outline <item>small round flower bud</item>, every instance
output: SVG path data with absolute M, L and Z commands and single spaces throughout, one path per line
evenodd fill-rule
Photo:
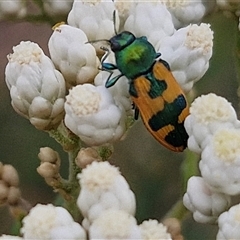
M 240 204 L 233 206 L 227 211 L 221 214 L 218 219 L 218 223 L 219 229 L 216 239 L 219 240 L 239 239 L 240 239 Z
M 62 120 L 64 114 L 65 86 L 65 82 L 63 77 L 60 72 L 55 69 L 51 60 L 45 55 L 40 47 L 35 43 L 28 41 L 26 42 L 22 42 L 17 46 L 13 48 L 13 53 L 8 55 L 8 63 L 5 70 L 6 82 L 9 89 L 12 100 L 12 105 L 15 111 L 22 116 L 30 120 L 30 121 L 37 129 L 44 130 L 48 130 L 57 127 Z
M 159 239 L 170 240 L 172 239 L 170 234 L 167 231 L 167 227 L 160 223 L 156 220 L 145 220 L 147 221 L 143 221 L 140 225 L 141 233 L 142 238 L 140 238 L 144 240 L 155 239 Z
M 216 0 L 217 6 L 221 9 L 225 11 L 229 11 L 234 13 L 238 16 L 240 15 L 239 10 L 240 12 L 240 4 L 238 0 Z
M 8 164 L 4 165 L 1 162 L 0 167 L 0 204 L 6 204 L 13 205 L 17 205 L 21 197 L 21 193 L 18 187 L 19 185 L 19 178 L 18 174 L 16 170 L 13 166 Z
M 86 234 L 84 230 L 81 225 L 75 222 L 72 217 L 67 210 L 61 207 L 56 207 L 51 204 L 45 205 L 38 204 L 32 208 L 27 216 L 23 220 L 23 226 L 21 232 L 23 235 L 24 239 L 50 239 L 54 240 L 61 239 L 70 239 L 75 240 L 82 239 L 82 240 L 86 239 Z
M 57 69 L 60 70 L 66 81 L 68 89 L 69 88 L 76 85 L 81 84 L 88 82 L 92 82 L 97 73 L 98 73 L 99 61 L 96 55 L 96 52 L 94 48 L 88 41 L 87 37 L 84 32 L 80 29 L 63 24 L 54 27 L 54 31 L 51 37 L 50 37 L 48 45 L 51 58 Z
M 91 225 L 89 229 L 89 235 L 90 239 L 103 239 L 107 240 L 118 239 L 142 239 L 139 227 L 137 226 L 137 222 L 135 218 L 133 216 L 126 212 L 121 210 L 111 209 L 103 212 L 102 213 Z
M 59 167 L 54 164 L 52 164 L 48 162 L 44 162 L 37 168 L 37 172 L 44 178 L 53 178 L 57 175 L 59 174 Z
M 8 203 L 7 202 L 8 195 L 9 191 L 9 188 L 4 181 L 0 180 L 0 205 Z
M 6 164 L 4 166 L 3 164 L 2 170 L 2 174 L 1 172 L 0 179 L 1 179 L 5 182 L 10 186 L 13 186 L 18 187 L 19 183 L 19 178 L 18 174 L 16 170 L 12 165 Z
M 68 16 L 68 24 L 75 27 L 79 28 L 84 31 L 87 36 L 89 41 L 101 39 L 109 39 L 115 35 L 114 30 L 113 17 L 113 13 L 115 9 L 113 1 L 109 0 L 81 0 L 79 1 L 74 1 L 72 8 Z M 118 31 L 118 26 L 116 26 L 116 27 Z
M 98 153 L 96 149 L 88 147 L 89 148 L 81 148 L 81 150 L 79 151 L 77 156 L 75 160 L 76 164 L 81 168 L 85 168 L 86 166 L 90 164 L 94 161 L 100 161 L 102 160 Z
M 41 161 L 41 162 L 45 162 L 54 163 L 54 164 L 59 163 L 58 166 L 60 163 L 60 158 L 58 153 L 49 147 L 43 147 L 39 149 L 41 150 L 40 151 L 38 155 L 38 156 Z
M 106 211 L 106 209 L 111 209 L 122 210 L 128 213 L 134 215 L 136 206 L 135 197 L 133 193 L 130 189 L 128 184 L 124 177 L 122 176 L 117 168 L 109 164 L 109 162 L 94 162 L 89 165 L 78 175 L 79 181 L 81 187 L 81 191 L 77 201 L 77 204 L 83 215 L 89 222 L 91 224 L 95 219 L 99 217 L 102 212 Z
M 103 86 L 96 86 L 89 84 L 85 84 L 83 85 L 79 85 L 71 89 L 69 95 L 66 97 L 65 108 L 66 113 L 65 118 L 65 123 L 68 128 L 74 133 L 81 138 L 81 140 L 90 146 L 96 146 L 115 141 L 120 140 L 125 132 L 125 123 L 126 117 L 125 113 L 122 108 L 116 106 L 114 101 L 111 95 L 108 90 Z
M 183 202 L 186 208 L 193 212 L 193 217 L 195 221 L 202 223 L 215 223 L 219 215 L 229 207 L 230 203 L 230 197 L 222 193 L 214 192 L 206 183 L 203 178 L 194 176 L 188 180 L 187 191 L 183 198 Z
M 10 187 L 9 188 L 7 200 L 8 204 L 11 205 L 17 205 L 19 201 L 20 197 L 21 199 L 21 194 L 20 189 L 12 186 Z
M 205 14 L 205 7 L 201 0 L 199 1 L 193 1 L 183 0 L 179 1 L 171 0 L 161 0 L 162 3 L 166 5 L 167 8 L 171 14 L 175 28 L 178 29 L 187 25 L 191 23 L 199 23 Z
M 59 16 L 64 15 L 64 16 L 68 14 L 71 9 L 73 0 L 64 1 L 54 0 L 44 0 L 43 3 L 44 10 L 51 16 Z
M 163 220 L 163 224 L 167 227 L 167 232 L 169 232 L 173 240 L 184 240 L 184 238 L 181 232 L 181 225 L 180 221 L 176 218 L 167 218 Z

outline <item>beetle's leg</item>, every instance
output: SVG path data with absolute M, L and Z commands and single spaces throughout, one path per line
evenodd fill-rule
M 139 116 L 139 109 L 135 106 L 137 105 L 133 104 L 134 112 L 134 119 L 137 120 Z
M 112 71 L 108 78 L 105 84 L 105 87 L 108 88 L 112 86 L 117 82 L 119 78 L 123 76 L 123 74 L 120 74 L 112 78 L 111 77 L 113 73 Z

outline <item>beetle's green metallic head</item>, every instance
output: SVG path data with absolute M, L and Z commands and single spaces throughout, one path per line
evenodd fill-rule
M 136 38 L 135 37 L 133 34 L 127 31 L 125 31 L 113 37 L 109 40 L 111 49 L 114 52 L 120 51 L 130 44 L 135 41 Z

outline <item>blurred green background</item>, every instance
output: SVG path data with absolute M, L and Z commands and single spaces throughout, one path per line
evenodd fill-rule
M 49 55 L 47 46 L 48 40 L 52 32 L 51 26 L 44 24 L 17 23 L 7 22 L 0 22 L 0 123 L 0 161 L 6 164 L 12 164 L 18 171 L 20 177 L 22 194 L 25 199 L 29 200 L 31 204 L 52 202 L 56 197 L 51 188 L 46 185 L 44 181 L 36 172 L 39 162 L 37 155 L 40 147 L 50 146 L 61 154 L 62 160 L 61 172 L 66 176 L 68 167 L 67 157 L 58 144 L 45 133 L 37 130 L 25 119 L 16 114 L 11 106 L 9 93 L 5 83 L 4 72 L 7 61 L 6 55 L 12 52 L 12 47 L 18 44 L 23 40 L 29 40 L 38 43 L 47 55 Z M 163 148 L 147 131 L 140 120 L 133 127 L 124 141 L 116 143 L 114 153 L 111 162 L 120 167 L 121 172 L 125 176 L 136 196 L 137 202 L 137 218 L 140 222 L 145 219 L 154 218 L 161 219 L 181 195 L 181 182 L 179 173 L 184 153 L 179 154 L 171 152 Z M 236 56 L 237 52 L 237 40 L 239 37 L 239 32 L 236 19 L 226 17 L 221 13 L 215 13 L 205 18 L 204 22 L 210 23 L 214 32 L 214 48 L 209 70 L 205 75 L 195 86 L 195 97 L 204 94 L 212 92 L 227 98 L 233 105 L 238 113 L 238 102 L 237 91 L 239 84 L 237 76 L 239 68 Z M 217 227 L 213 226 L 195 223 L 192 218 L 190 213 L 184 222 L 182 230 L 186 240 L 214 239 L 217 231 Z M 0 234 L 5 233 L 10 233 L 11 229 L 12 220 L 7 208 L 3 206 L 0 209 Z

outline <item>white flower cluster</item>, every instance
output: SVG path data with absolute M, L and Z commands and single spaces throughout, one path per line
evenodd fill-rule
M 234 13 L 235 15 L 239 17 L 240 15 L 240 3 L 239 1 L 229 0 L 216 0 L 217 6 L 224 11 L 228 11 Z
M 206 9 L 204 1 L 198 0 L 198 1 L 178 0 L 179 1 L 171 0 L 159 0 L 164 4 L 165 4 L 172 16 L 174 25 L 177 29 L 185 26 L 192 23 L 199 23 L 204 16 L 206 12 Z
M 228 213 L 224 212 L 230 207 L 231 201 L 231 197 L 240 194 L 240 122 L 237 118 L 236 112 L 230 103 L 224 98 L 211 93 L 199 97 L 193 102 L 190 108 L 190 114 L 185 121 L 185 127 L 189 137 L 188 142 L 188 146 L 190 150 L 200 155 L 200 160 L 199 165 L 201 177 L 194 176 L 189 179 L 187 189 L 183 199 L 185 205 L 189 210 L 193 212 L 193 216 L 196 221 L 206 223 L 212 223 L 219 222 L 219 236 L 226 236 L 218 239 L 236 239 L 240 238 L 239 230 L 237 235 L 231 235 L 233 225 L 239 224 L 239 219 L 234 217 L 232 213 L 236 207 L 231 208 Z M 232 223 L 222 221 L 226 217 L 231 218 Z
M 54 27 L 54 31 L 50 38 L 48 43 L 50 55 L 52 60 L 56 67 L 63 75 L 67 84 L 68 89 L 69 88 L 78 84 L 82 84 L 88 82 L 93 82 L 94 78 L 98 72 L 99 61 L 96 55 L 95 49 L 91 44 L 87 44 L 88 39 L 85 33 L 80 29 L 63 24 Z
M 84 169 L 83 169 L 81 174 L 78 175 L 81 191 L 77 201 L 78 206 L 84 216 L 83 225 L 85 229 L 88 229 L 89 238 L 92 239 L 149 239 L 171 239 L 170 235 L 167 231 L 166 227 L 154 220 L 145 221 L 141 225 L 137 225 L 137 221 L 134 217 L 136 205 L 135 197 L 124 177 L 120 173 L 118 169 L 114 166 L 109 164 L 109 162 L 93 162 Z
M 0 162 L 0 205 L 9 204 L 7 205 L 13 206 L 17 206 L 20 201 L 21 195 L 21 193 L 19 187 L 19 178 L 18 174 L 16 170 L 12 165 L 6 164 L 5 165 Z
M 123 135 L 125 131 L 125 115 L 123 110 L 116 105 L 112 96 L 108 90 L 103 86 L 95 86 L 91 84 L 86 84 L 82 85 L 79 85 L 70 90 L 70 92 L 66 99 L 65 106 L 66 115 L 65 116 L 65 124 L 70 128 L 72 132 L 79 136 L 80 136 L 81 140 L 90 146 L 96 146 L 101 145 L 107 142 L 111 142 L 120 139 Z
M 24 117 L 29 119 L 32 124 L 37 128 L 41 130 L 47 130 L 59 125 L 64 115 L 64 100 L 66 91 L 64 78 L 60 72 L 56 70 L 50 58 L 46 56 L 38 45 L 29 41 L 22 42 L 17 46 L 13 48 L 13 53 L 8 55 L 8 59 L 9 61 L 6 67 L 5 73 L 6 77 L 6 82 L 9 89 L 12 100 L 12 105 L 16 112 Z
M 73 0 L 64 1 L 54 0 L 44 0 L 43 3 L 43 7 L 47 14 L 49 14 L 51 16 L 63 16 L 67 15 L 69 11 L 70 11 L 72 6 Z
M 9 18 L 13 16 L 18 17 L 16 18 L 21 18 L 25 16 L 27 12 L 26 4 L 25 1 L 21 0 L 10 0 L 6 1 L 0 1 L 0 20 L 2 19 Z
M 74 221 L 72 217 L 65 208 L 60 207 L 56 207 L 51 204 L 46 205 L 38 204 L 33 208 L 31 209 L 29 214 L 23 219 L 23 227 L 21 228 L 21 232 L 23 235 L 23 239 L 40 239 L 38 240 L 47 239 L 55 240 L 62 239 L 83 240 L 87 239 L 85 230 L 83 229 L 81 225 Z
M 129 116 L 133 117 L 133 113 L 129 90 L 128 80 L 123 76 L 113 87 L 106 89 L 104 85 L 109 76 L 108 72 L 99 71 L 101 53 L 100 49 L 96 49 L 89 42 L 102 39 L 109 39 L 115 35 L 115 31 L 130 31 L 138 37 L 145 36 L 152 43 L 156 50 L 161 52 L 162 58 L 168 62 L 176 79 L 185 91 L 189 91 L 195 82 L 201 78 L 208 68 L 209 60 L 212 54 L 213 34 L 208 24 L 192 25 L 176 30 L 172 17 L 173 13 L 187 15 L 191 8 L 198 9 L 201 3 L 191 3 L 189 7 L 187 2 L 173 7 L 176 11 L 170 13 L 168 10 L 171 6 L 170 2 L 166 5 L 160 2 L 132 2 L 93 0 L 73 1 L 71 10 L 68 16 L 68 24 L 57 24 L 49 41 L 48 47 L 51 59 L 46 56 L 37 44 L 29 42 L 22 42 L 13 49 L 15 53 L 8 55 L 9 62 L 6 68 L 6 81 L 10 91 L 13 107 L 18 113 L 27 118 L 37 128 L 43 130 L 50 130 L 59 126 L 61 121 L 65 121 L 66 126 L 89 146 L 96 146 L 122 139 L 127 129 Z M 59 4 L 55 1 L 44 1 L 44 7 L 51 8 L 67 9 L 65 2 Z M 185 23 L 196 22 L 204 15 L 204 10 L 199 10 L 201 14 L 196 10 Z M 105 61 L 115 64 L 115 58 L 112 52 Z M 119 71 L 115 70 L 112 76 L 116 76 Z M 67 91 L 69 95 L 65 98 Z
M 85 167 L 78 176 L 81 189 L 79 196 L 77 200 L 77 204 L 84 218 L 81 225 L 74 221 L 72 217 L 66 209 L 62 207 L 57 207 L 50 204 L 45 205 L 39 204 L 32 208 L 29 213 L 22 221 L 22 226 L 21 231 L 23 238 L 14 237 L 3 235 L 0 239 L 47 239 L 51 240 L 66 239 L 76 240 L 113 239 L 137 239 L 141 240 L 158 239 L 163 239 L 170 240 L 172 239 L 167 227 L 155 220 L 144 221 L 142 224 L 138 225 L 134 216 L 136 207 L 136 203 L 135 196 L 124 177 L 121 174 L 117 167 L 109 164 L 109 162 L 97 162 L 95 161 Z

